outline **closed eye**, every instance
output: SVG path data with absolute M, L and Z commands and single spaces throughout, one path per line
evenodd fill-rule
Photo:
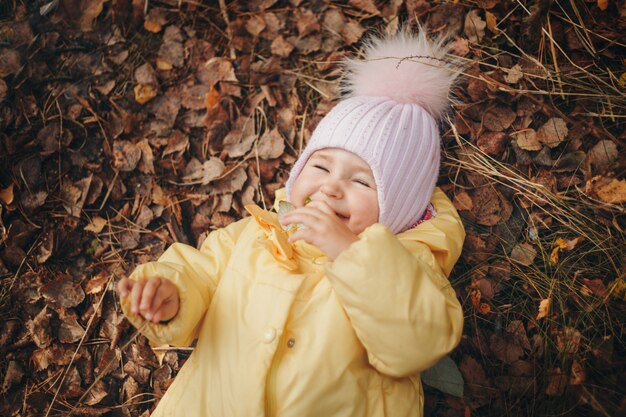
M 329 172 L 329 170 L 325 167 L 321 165 L 314 165 L 314 169 L 315 168 L 322 170 L 326 172 Z
M 358 179 L 355 179 L 354 182 L 355 182 L 366 187 L 371 188 L 370 184 L 366 181 Z

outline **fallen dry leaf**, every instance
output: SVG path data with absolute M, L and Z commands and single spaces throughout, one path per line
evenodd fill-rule
M 6 205 L 10 205 L 13 201 L 14 197 L 13 188 L 14 188 L 14 184 L 12 182 L 12 184 L 7 187 L 8 188 L 0 189 L 0 200 Z
M 198 68 L 196 75 L 199 81 L 206 85 L 213 85 L 219 81 L 228 81 L 237 82 L 238 80 L 235 74 L 232 63 L 229 59 L 220 57 L 213 57 Z
M 93 232 L 93 233 L 97 234 L 101 232 L 103 228 L 107 225 L 108 221 L 107 220 L 103 218 L 98 216 L 94 216 L 90 221 L 90 223 L 86 226 L 85 226 L 84 230 Z
M 499 33 L 499 30 L 497 26 L 497 20 L 496 16 L 492 13 L 488 11 L 485 11 L 485 19 L 487 28 L 493 33 L 495 34 Z
M 482 187 L 470 194 L 473 202 L 473 207 L 469 214 L 472 220 L 482 225 L 489 226 L 493 226 L 503 221 L 508 220 L 512 213 L 512 207 L 510 202 L 498 191 L 491 187 Z
M 515 65 L 506 71 L 506 75 L 504 77 L 505 81 L 510 84 L 515 84 L 519 82 L 523 77 L 523 73 L 520 65 L 519 64 L 515 64 Z
M 471 198 L 467 192 L 463 190 L 455 194 L 453 202 L 454 205 L 457 210 L 471 210 L 473 207 L 473 203 Z
M 465 17 L 464 32 L 470 42 L 475 43 L 480 42 L 485 35 L 485 30 L 487 23 L 481 18 L 479 14 L 481 10 L 475 9 L 467 13 Z
M 144 104 L 148 102 L 157 96 L 157 90 L 154 86 L 147 84 L 138 84 L 133 88 L 135 100 L 140 104 Z
M 511 260 L 525 266 L 528 266 L 532 264 L 537 254 L 537 252 L 531 244 L 527 243 L 522 243 L 513 247 L 510 256 Z
M 551 302 L 551 298 L 546 298 L 548 299 L 542 299 L 539 304 L 538 311 L 538 315 L 537 313 L 536 320 L 538 320 L 546 317 L 549 313 Z
M 40 290 L 40 292 L 44 299 L 53 305 L 56 305 L 65 308 L 75 307 L 83 301 L 85 297 L 85 294 L 81 287 L 73 282 L 70 276 L 64 275 L 60 275 L 59 277 L 43 286 Z
M 483 124 L 485 127 L 493 132 L 500 132 L 509 128 L 513 123 L 517 117 L 516 113 L 512 111 L 510 107 L 506 106 L 498 106 L 490 109 L 485 112 L 482 119 Z
M 187 183 L 200 184 L 205 185 L 218 178 L 223 173 L 225 166 L 223 162 L 218 158 L 212 157 L 203 163 L 201 163 L 195 158 L 190 161 L 185 169 L 185 174 L 182 179 Z
M 551 148 L 558 146 L 568 135 L 568 130 L 566 122 L 560 118 L 551 118 L 537 130 L 537 139 L 542 143 Z
M 21 62 L 21 56 L 19 52 L 13 49 L 0 48 L 0 78 L 3 78 L 13 74 L 16 74 L 20 69 L 22 65 Z
M 601 176 L 597 176 L 586 182 L 585 191 L 586 193 L 597 196 L 598 199 L 606 203 L 613 204 L 621 204 L 626 203 L 626 180 L 623 179 L 619 180 L 615 178 L 609 178 Z
M 288 57 L 294 49 L 294 45 L 288 41 L 281 35 L 277 36 L 272 42 L 270 47 L 273 54 L 284 58 Z
M 140 148 L 132 142 L 126 141 L 115 141 L 113 145 L 113 166 L 120 171 L 127 172 L 133 171 L 136 167 L 141 158 L 142 153 Z
M 587 155 L 589 159 L 592 164 L 598 167 L 606 167 L 610 165 L 617 160 L 619 155 L 616 144 L 610 140 L 601 140 L 596 143 L 589 151 Z
M 523 150 L 532 151 L 537 151 L 542 149 L 542 145 L 537 138 L 537 134 L 534 130 L 529 128 L 512 134 L 516 139 L 517 146 Z
M 263 159 L 272 159 L 280 157 L 284 151 L 285 147 L 284 140 L 282 136 L 275 127 L 274 129 L 265 132 L 260 139 L 257 145 L 257 149 L 259 157 Z

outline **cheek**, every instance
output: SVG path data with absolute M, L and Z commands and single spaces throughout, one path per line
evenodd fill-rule
M 354 208 L 353 213 L 357 216 L 355 216 L 358 221 L 358 226 L 362 227 L 363 229 L 373 224 L 378 222 L 378 217 L 379 211 L 377 197 L 375 196 L 367 195 L 355 200 L 353 207 Z

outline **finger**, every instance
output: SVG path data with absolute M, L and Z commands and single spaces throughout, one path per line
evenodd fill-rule
M 143 281 L 135 282 L 131 292 L 131 311 L 135 314 L 139 314 L 139 307 L 144 286 L 145 286 L 146 280 Z
M 154 311 L 152 307 L 153 302 L 156 294 L 161 283 L 161 279 L 150 279 L 145 286 L 143 292 L 141 300 L 140 309 L 144 317 L 148 320 L 150 320 Z
M 308 208 L 316 209 L 326 214 L 330 215 L 335 216 L 335 212 L 334 211 L 326 202 L 322 201 L 313 201 L 306 206 Z
M 153 314 L 152 321 L 156 323 L 162 320 L 169 313 L 168 309 L 173 295 L 172 291 L 165 288 L 161 286 L 154 299 L 152 307 Z
M 161 285 L 154 298 L 152 302 L 151 312 L 152 314 L 152 321 L 156 322 L 160 321 L 164 314 L 166 306 L 168 300 L 171 296 L 171 293 L 165 285 Z
M 326 215 L 318 209 L 305 207 L 302 208 L 296 209 L 288 213 L 284 217 L 284 223 L 289 224 L 300 223 L 299 219 L 308 218 L 319 221 Z
M 286 223 L 286 225 L 297 224 L 302 225 L 306 228 L 309 229 L 313 228 L 323 220 L 316 215 L 310 213 L 302 212 L 293 215 Z
M 117 286 L 118 294 L 119 292 L 121 298 L 124 298 L 128 296 L 132 289 L 134 285 L 134 281 L 127 278 L 123 278 L 118 282 Z

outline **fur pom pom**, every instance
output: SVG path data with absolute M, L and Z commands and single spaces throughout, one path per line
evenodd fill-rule
M 448 49 L 444 44 L 444 38 L 430 41 L 423 30 L 416 34 L 412 33 L 408 30 L 401 30 L 398 34 L 390 36 L 374 37 L 365 44 L 363 60 L 347 60 L 346 65 L 346 74 L 344 91 L 349 96 L 377 96 L 388 97 L 400 103 L 415 103 L 424 108 L 438 121 L 450 106 L 449 91 L 460 70 L 458 62 L 446 56 Z

